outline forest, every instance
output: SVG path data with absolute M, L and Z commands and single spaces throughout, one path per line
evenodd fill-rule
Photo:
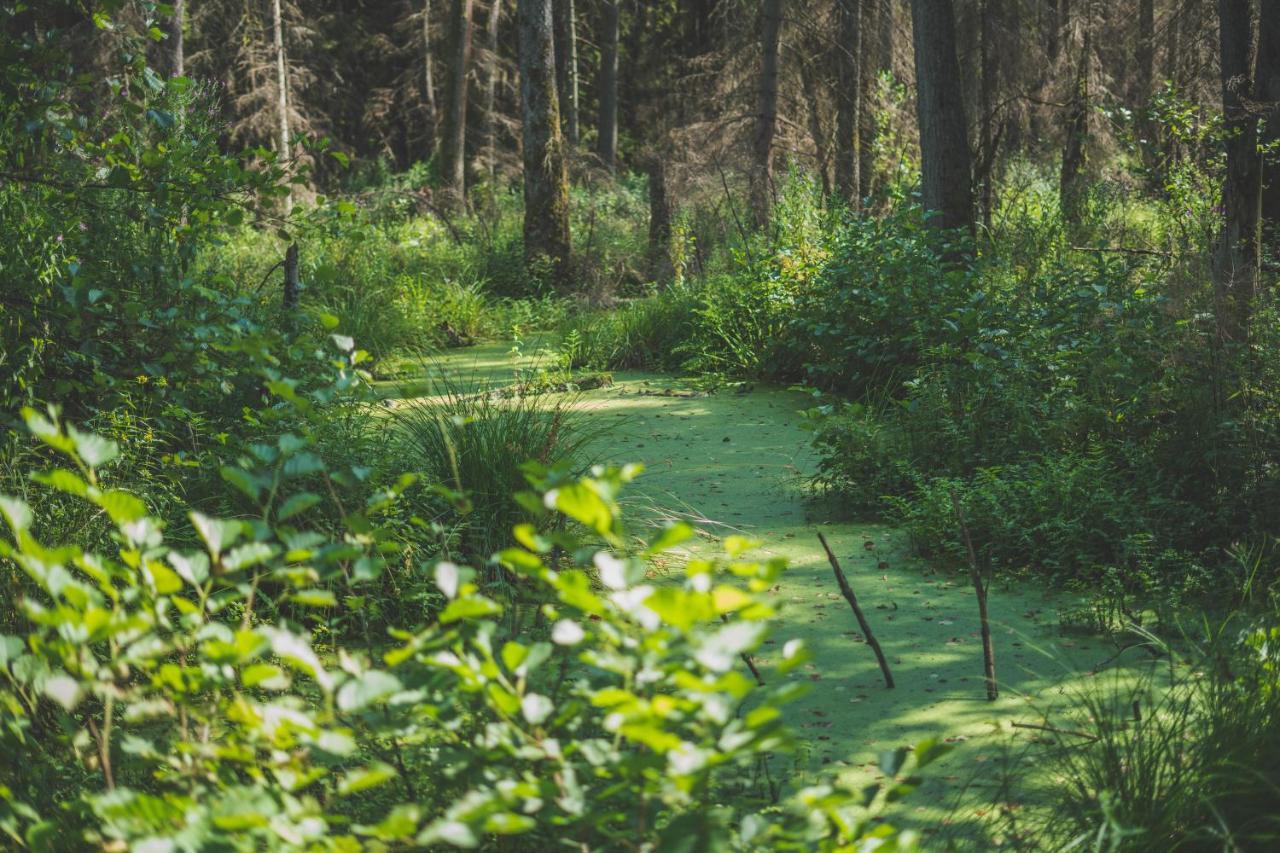
M 1280 849 L 1280 1 L 1231 0 L 0 0 L 0 725 L 0 849 L 20 851 L 767 850 L 1259 851 Z

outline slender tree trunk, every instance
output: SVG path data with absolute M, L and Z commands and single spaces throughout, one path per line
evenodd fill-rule
M 824 126 L 817 67 L 821 50 L 812 46 L 804 55 L 795 57 L 800 73 L 811 138 L 815 148 L 816 167 L 824 197 L 829 197 L 832 191 L 831 180 L 831 148 L 827 131 Z
M 922 163 L 922 199 L 925 210 L 931 214 L 930 223 L 941 230 L 964 229 L 972 240 L 974 224 L 971 179 L 971 163 L 956 47 L 954 15 L 951 0 L 912 0 L 913 40 L 917 81 L 917 107 Z M 952 257 L 957 259 L 967 253 L 957 250 Z
M 1154 177 L 1158 164 L 1156 138 L 1158 129 L 1150 114 L 1153 97 L 1155 93 L 1155 29 L 1154 0 L 1139 0 L 1139 32 L 1136 56 L 1136 71 L 1132 107 L 1137 118 L 1136 125 L 1139 138 L 1139 147 L 1146 170 Z
M 617 142 L 618 84 L 618 54 L 620 15 L 620 0 L 602 0 L 602 10 L 601 55 L 598 80 L 599 102 L 597 153 L 607 168 L 612 171 L 615 167 Z
M 555 45 L 558 94 L 561 103 L 565 136 L 570 146 L 576 146 L 579 140 L 578 113 L 579 92 L 577 46 L 577 26 L 575 0 L 554 0 L 555 24 L 556 29 L 554 37 Z
M 783 12 L 783 0 L 764 0 L 761 14 L 762 56 L 755 131 L 753 141 L 753 160 L 750 185 L 752 209 L 756 225 L 762 228 L 769 224 L 773 196 L 773 140 L 776 132 L 778 92 L 778 55 Z
M 185 53 L 184 40 L 185 18 L 185 0 L 176 0 L 173 4 L 173 15 L 172 24 L 173 34 L 172 63 L 174 76 L 181 77 L 185 76 Z
M 979 133 L 981 197 L 981 212 L 984 228 L 990 231 L 994 205 L 994 177 L 998 140 L 993 132 L 995 97 L 999 72 L 998 53 L 993 43 L 1000 17 L 999 0 L 982 0 L 980 12 L 979 48 L 980 58 L 979 121 Z
M 287 64 L 283 38 L 283 24 L 281 6 L 281 0 L 272 0 L 273 48 L 274 46 L 278 90 L 277 105 L 279 139 L 278 144 L 278 151 L 281 162 L 286 163 L 291 159 L 290 144 L 290 127 L 288 105 L 288 85 Z M 291 189 L 285 197 L 285 216 L 292 214 L 293 198 Z
M 1256 71 L 1256 98 L 1262 103 L 1265 127 L 1260 139 L 1262 146 L 1272 148 L 1263 165 L 1262 214 L 1264 223 L 1272 238 L 1280 242 L 1280 151 L 1275 150 L 1280 144 L 1280 5 L 1273 0 L 1263 4 L 1259 21 L 1259 32 Z
M 668 284 L 674 276 L 671 257 L 672 217 L 671 207 L 667 191 L 665 157 L 659 154 L 651 157 L 648 165 L 649 215 L 648 253 L 649 257 L 649 278 L 657 284 Z
M 892 71 L 892 29 L 893 11 L 885 0 L 859 0 L 862 8 L 861 31 L 861 60 L 859 74 L 860 88 L 858 112 L 859 145 L 858 196 L 860 200 L 870 199 L 874 189 L 875 147 L 877 132 L 877 118 L 875 108 L 875 96 L 879 74 Z M 883 36 L 886 31 L 890 33 L 887 43 Z
M 836 0 L 838 23 L 838 37 L 835 49 L 837 64 L 836 133 L 836 185 L 841 198 L 855 210 L 861 209 L 861 146 L 862 142 L 860 122 L 863 88 L 861 76 L 863 60 L 862 28 L 863 18 L 862 0 Z
M 525 212 L 524 217 L 524 248 L 526 260 L 534 271 L 549 263 L 552 283 L 562 287 L 569 283 L 571 271 L 568 182 L 556 89 L 551 0 L 517 0 L 521 85 Z
M 1060 176 L 1060 206 L 1065 222 L 1074 224 L 1080 222 L 1087 189 L 1086 167 L 1089 117 L 1091 107 L 1092 37 L 1093 27 L 1092 0 L 1085 0 L 1083 12 L 1081 50 L 1078 62 L 1073 100 L 1068 109 Z
M 486 60 L 483 95 L 483 167 L 492 179 L 496 169 L 496 94 L 499 71 L 498 55 L 500 26 L 504 0 L 491 0 L 486 27 Z
M 466 198 L 466 128 L 469 70 L 471 65 L 473 0 L 453 0 L 450 27 L 448 88 L 441 143 L 441 175 L 443 195 L 448 206 L 454 208 L 465 208 Z
M 431 23 L 432 5 L 431 0 L 423 0 L 422 22 L 424 90 L 424 97 L 427 116 L 427 136 L 430 149 L 427 153 L 427 157 L 435 152 L 436 136 L 439 129 L 439 115 L 435 92 L 434 71 L 434 57 L 431 36 Z
M 1257 147 L 1257 113 L 1252 110 L 1253 84 L 1250 62 L 1252 26 L 1250 0 L 1219 0 L 1218 6 L 1227 164 L 1223 187 L 1223 223 L 1214 263 L 1215 299 L 1220 339 L 1230 342 L 1243 342 L 1247 336 L 1252 303 L 1258 289 L 1260 273 L 1261 161 Z

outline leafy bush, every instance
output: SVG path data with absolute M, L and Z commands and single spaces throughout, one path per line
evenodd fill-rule
M 637 469 L 596 470 L 590 479 L 548 481 L 545 495 L 526 504 L 580 524 L 588 538 L 521 525 L 501 561 L 535 593 L 550 639 L 503 636 L 502 605 L 480 592 L 472 571 L 443 560 L 430 569 L 446 605 L 431 623 L 367 640 L 362 650 L 322 646 L 318 630 L 343 609 L 360 613 L 359 590 L 383 569 L 389 548 L 374 519 L 399 497 L 390 490 L 347 518 L 345 535 L 335 540 L 305 525 L 306 511 L 324 498 L 292 485 L 317 471 L 306 437 L 288 434 L 258 452 L 254 466 L 227 471 L 228 480 L 261 501 L 253 519 L 217 518 L 191 512 L 195 548 L 174 546 L 139 497 L 101 482 L 95 469 L 117 453 L 115 444 L 27 411 L 27 425 L 71 465 L 35 475 L 41 483 L 107 513 L 114 527 L 115 553 L 37 542 L 32 507 L 12 497 L 0 500 L 11 538 L 0 542 L 0 558 L 24 571 L 36 589 L 18 603 L 27 634 L 0 636 L 0 745 L 12 760 L 0 765 L 0 829 L 12 843 L 46 849 L 125 846 L 132 848 L 347 849 L 359 843 L 504 847 L 514 835 L 535 848 L 569 842 L 595 847 L 629 844 L 837 849 L 860 839 L 893 840 L 892 828 L 868 824 L 866 808 L 911 789 L 908 768 L 924 766 L 945 748 L 929 743 L 885 756 L 886 782 L 861 796 L 829 784 L 807 788 L 772 809 L 762 793 L 725 797 L 747 768 L 790 743 L 778 708 L 802 689 L 796 682 L 758 688 L 735 664 L 763 641 L 774 613 L 767 591 L 783 568 L 782 562 L 748 563 L 746 539 L 726 539 L 727 560 L 692 560 L 679 584 L 649 585 L 645 561 L 693 535 L 686 525 L 665 528 L 637 554 L 630 553 L 615 497 Z M 779 673 L 806 660 L 801 646 L 789 643 Z

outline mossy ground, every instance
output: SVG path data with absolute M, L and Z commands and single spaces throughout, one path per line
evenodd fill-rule
M 1092 668 L 1116 654 L 1113 641 L 1060 631 L 1059 614 L 1079 602 L 1033 581 L 992 585 L 990 601 L 1001 695 L 994 703 L 986 699 L 976 600 L 967 575 L 941 571 L 912 557 L 903 535 L 884 525 L 833 520 L 805 486 L 815 461 L 798 414 L 808 399 L 798 393 L 760 386 L 707 393 L 687 382 L 655 373 L 615 372 L 613 386 L 582 394 L 579 403 L 609 427 L 591 448 L 600 462 L 644 462 L 646 469 L 627 498 L 641 518 L 683 517 L 706 533 L 692 549 L 715 547 L 714 539 L 735 531 L 763 541 L 762 554 L 784 556 L 791 566 L 774 592 L 784 615 L 780 626 L 756 660 L 765 679 L 777 678 L 773 665 L 787 639 L 802 638 L 813 654 L 812 662 L 785 677 L 809 682 L 809 692 L 787 711 L 803 745 L 795 755 L 778 759 L 770 770 L 774 780 L 803 786 L 832 771 L 856 785 L 877 780 L 880 753 L 933 737 L 954 745 L 954 751 L 926 771 L 924 783 L 901 804 L 892 807 L 886 819 L 962 844 L 978 837 L 979 827 L 1016 814 L 1024 800 L 1051 793 L 1055 781 L 1035 772 L 1034 750 L 1043 732 L 1012 727 L 1013 722 L 1038 724 L 1073 704 L 1074 695 L 1097 677 L 1129 685 L 1152 660 L 1138 651 L 1126 652 L 1096 675 Z M 427 362 L 427 373 L 452 372 L 478 391 L 512 383 L 514 366 L 505 344 L 455 351 Z M 816 532 L 830 541 L 891 664 L 897 688 L 886 690 L 877 664 L 836 584 Z M 388 384 L 387 396 L 420 393 L 423 386 L 412 380 L 402 386 Z

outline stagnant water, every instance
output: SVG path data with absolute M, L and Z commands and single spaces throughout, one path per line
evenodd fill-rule
M 759 386 L 708 393 L 671 376 L 620 371 L 611 386 L 578 396 L 584 415 L 607 429 L 590 447 L 598 462 L 643 462 L 647 470 L 629 490 L 630 517 L 656 521 L 678 515 L 704 531 L 691 550 L 718 549 L 717 538 L 737 531 L 764 542 L 759 554 L 786 557 L 790 567 L 774 591 L 783 619 L 755 660 L 766 680 L 782 677 L 807 681 L 811 689 L 786 712 L 803 745 L 795 755 L 777 757 L 769 770 L 774 781 L 797 786 L 836 776 L 859 787 L 880 778 L 879 754 L 932 737 L 954 745 L 954 751 L 925 770 L 923 785 L 885 815 L 894 825 L 917 827 L 938 841 L 972 841 L 1052 789 L 1059 781 L 1040 771 L 1036 752 L 1047 733 L 1013 724 L 1068 723 L 1075 696 L 1101 679 L 1125 690 L 1155 663 L 1137 649 L 1117 655 L 1117 640 L 1063 631 L 1061 614 L 1080 602 L 1033 582 L 993 585 L 989 596 L 1001 697 L 987 701 L 975 594 L 966 575 L 936 570 L 910 555 L 903 535 L 883 525 L 835 520 L 805 485 L 816 461 L 798 413 L 809 401 L 797 392 Z M 430 362 L 425 372 L 447 371 L 477 390 L 511 384 L 515 365 L 506 344 L 453 351 Z M 897 688 L 886 690 L 876 661 L 838 587 L 816 535 L 822 530 L 842 564 L 892 668 Z M 773 664 L 785 641 L 801 638 L 813 653 L 812 661 L 788 676 L 775 675 Z M 387 386 L 388 396 L 424 393 L 428 385 L 420 374 L 412 383 Z

